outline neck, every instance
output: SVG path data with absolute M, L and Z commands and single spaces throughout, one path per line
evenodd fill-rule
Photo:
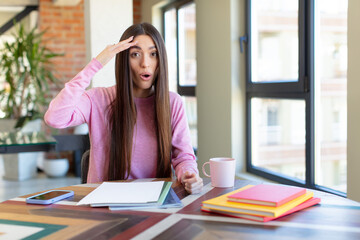
M 154 95 L 155 91 L 154 87 L 152 86 L 151 88 L 147 89 L 139 89 L 135 90 L 135 88 L 133 91 L 135 99 L 136 98 L 146 98 L 150 96 Z

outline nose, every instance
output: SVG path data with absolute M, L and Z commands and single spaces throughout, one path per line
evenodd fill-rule
M 150 66 L 150 57 L 145 55 L 144 55 L 141 60 L 141 67 L 146 68 Z

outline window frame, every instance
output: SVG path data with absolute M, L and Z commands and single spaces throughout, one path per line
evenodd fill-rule
M 38 11 L 38 5 L 26 5 L 22 6 L 18 6 L 20 7 L 24 7 L 24 9 L 18 13 L 6 22 L 1 26 L 0 27 L 0 35 L 4 34 L 7 31 L 13 27 L 15 23 L 21 22 L 21 20 L 28 16 L 32 11 Z
M 185 85 L 180 85 L 179 58 L 179 30 L 178 25 L 179 27 L 179 22 L 178 13 L 179 9 L 187 5 L 194 3 L 194 0 L 180 0 L 182 1 L 177 1 L 170 3 L 166 5 L 162 8 L 162 18 L 163 22 L 162 26 L 163 26 L 162 32 L 165 33 L 165 12 L 175 8 L 176 12 L 176 23 L 177 29 L 176 34 L 177 42 L 176 40 L 177 51 L 176 55 L 177 59 L 177 74 L 176 79 L 177 87 L 177 91 L 179 95 L 189 97 L 196 97 L 196 85 L 189 85 L 183 86 Z
M 251 82 L 251 26 L 251 0 L 247 0 L 246 5 L 247 13 L 246 18 L 247 20 L 246 27 L 247 34 L 246 69 L 246 138 L 247 142 L 246 147 L 246 170 L 251 173 L 280 183 L 292 185 L 329 192 L 335 194 L 346 197 L 346 193 L 323 186 L 315 184 L 315 132 L 314 87 L 314 48 L 315 40 L 314 25 L 315 17 L 314 0 L 298 0 L 299 4 L 298 26 L 299 48 L 299 82 L 255 83 Z M 255 97 L 264 98 L 303 100 L 305 101 L 305 129 L 306 133 L 305 142 L 305 181 L 263 168 L 252 165 L 251 119 L 251 99 Z

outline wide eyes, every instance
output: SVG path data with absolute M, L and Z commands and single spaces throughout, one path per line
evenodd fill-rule
M 141 57 L 141 54 L 143 54 L 137 51 L 133 51 L 135 52 L 131 52 L 130 55 L 132 58 L 137 58 Z M 150 53 L 150 57 L 155 57 L 156 59 L 158 55 L 157 51 L 154 51 Z
M 133 52 L 129 55 L 133 58 L 140 57 L 140 53 L 136 52 Z

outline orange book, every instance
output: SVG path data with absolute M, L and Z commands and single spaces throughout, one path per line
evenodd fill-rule
M 306 194 L 302 195 L 297 198 L 290 201 L 278 207 L 274 207 L 266 206 L 251 204 L 241 203 L 228 201 L 228 196 L 252 187 L 254 185 L 248 185 L 244 187 L 218 197 L 207 200 L 202 202 L 202 203 L 205 208 L 209 208 L 213 210 L 221 210 L 227 212 L 257 215 L 262 216 L 273 217 L 277 217 L 281 215 L 302 203 L 309 199 L 313 197 L 313 192 L 306 191 Z
M 304 188 L 283 185 L 259 184 L 247 189 L 228 196 L 228 200 L 230 201 L 268 206 L 278 207 L 306 193 L 306 189 Z
M 220 210 L 212 209 L 204 207 L 200 209 L 205 212 L 214 213 L 225 216 L 231 217 L 242 218 L 255 221 L 262 222 L 266 222 L 285 216 L 290 214 L 304 209 L 317 204 L 320 203 L 321 199 L 319 198 L 310 198 L 310 199 L 304 202 L 290 210 L 281 215 L 277 217 L 269 217 L 246 214 L 228 212 Z

